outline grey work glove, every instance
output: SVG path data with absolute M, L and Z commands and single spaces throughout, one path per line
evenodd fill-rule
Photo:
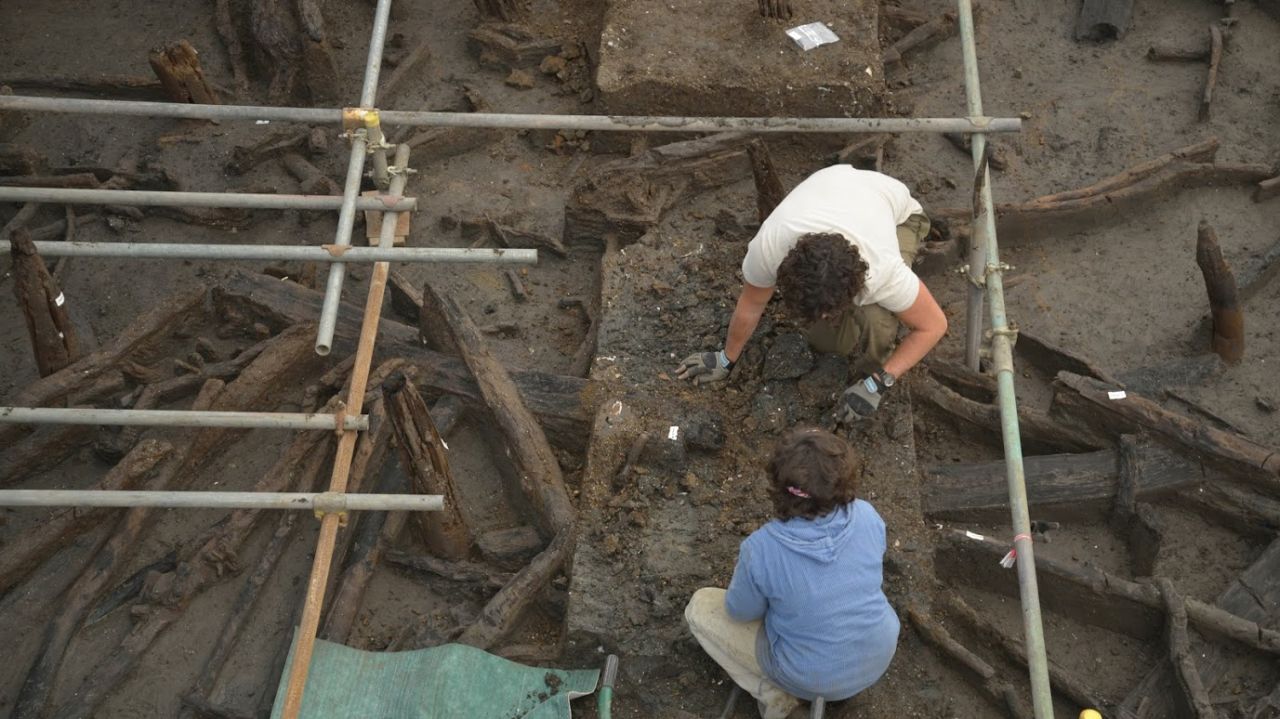
M 723 350 L 716 352 L 705 352 L 691 354 L 682 361 L 678 369 L 678 378 L 692 380 L 694 384 L 709 384 L 727 379 L 734 363 L 729 361 Z
M 880 378 L 878 373 L 874 373 L 856 382 L 845 390 L 834 411 L 834 415 L 837 423 L 848 425 L 870 418 L 877 410 L 885 391 L 888 387 Z
M 788 19 L 792 17 L 792 12 L 790 0 L 758 0 L 759 11 L 761 16 L 768 18 Z

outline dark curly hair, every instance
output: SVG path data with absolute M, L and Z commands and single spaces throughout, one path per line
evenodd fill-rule
M 812 233 L 802 236 L 793 249 L 784 258 L 777 271 L 777 285 L 782 294 L 782 300 L 789 313 L 806 322 L 813 322 L 825 315 L 832 316 L 847 309 L 864 286 L 868 267 L 855 247 L 843 235 L 831 233 Z
M 826 515 L 838 507 L 856 500 L 857 485 L 863 471 L 864 459 L 849 443 L 828 431 L 816 428 L 796 428 L 786 433 L 777 444 L 767 466 L 767 473 L 770 483 L 770 493 L 776 516 L 784 521 L 794 517 L 814 518 Z

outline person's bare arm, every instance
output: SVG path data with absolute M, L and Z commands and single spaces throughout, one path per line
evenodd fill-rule
M 743 287 L 730 322 L 724 351 L 729 361 L 736 362 L 747 342 L 758 325 L 760 319 L 775 289 L 774 287 L 758 287 L 744 282 Z
M 909 333 L 903 339 L 885 363 L 884 369 L 896 377 L 900 377 L 927 355 L 946 333 L 948 326 L 947 318 L 925 284 L 921 282 L 916 300 L 910 307 L 897 315 L 898 319 L 909 329 Z

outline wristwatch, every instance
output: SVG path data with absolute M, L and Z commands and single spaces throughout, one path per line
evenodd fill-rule
M 896 378 L 893 374 L 883 369 L 872 373 L 871 377 L 878 386 L 879 389 L 886 390 L 894 386 Z

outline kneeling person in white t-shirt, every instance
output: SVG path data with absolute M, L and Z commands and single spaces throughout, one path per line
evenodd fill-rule
M 884 174 L 838 165 L 818 171 L 803 181 L 774 209 L 751 241 L 742 266 L 744 282 L 722 351 L 692 354 L 681 363 L 679 377 L 703 384 L 724 380 L 749 339 L 775 290 L 780 290 L 788 311 L 807 325 L 806 335 L 814 349 L 851 357 L 855 380 L 836 407 L 836 419 L 846 422 L 868 417 L 877 409 L 883 392 L 935 346 L 947 330 L 947 319 L 926 286 L 910 268 L 920 242 L 927 234 L 931 223 L 904 183 Z M 910 330 L 895 348 L 899 321 Z

